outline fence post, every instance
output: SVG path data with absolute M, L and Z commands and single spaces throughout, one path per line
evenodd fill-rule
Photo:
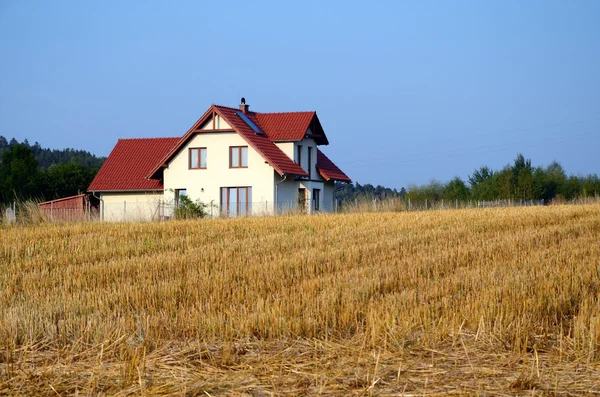
M 428 208 L 428 200 L 426 197 L 425 204 L 425 210 L 429 209 Z
M 441 206 L 443 210 L 444 208 L 444 199 L 442 199 Z
M 408 198 L 408 210 L 411 211 L 411 200 L 412 199 Z
M 126 200 L 124 200 L 124 219 L 123 219 L 125 222 L 126 218 Z
M 50 216 L 52 222 L 53 221 L 54 209 L 54 203 L 52 200 L 51 205 L 51 212 Z

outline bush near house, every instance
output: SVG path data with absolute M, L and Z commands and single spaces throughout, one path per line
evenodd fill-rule
M 192 201 L 189 197 L 185 196 L 179 196 L 178 203 L 174 211 L 175 219 L 184 219 L 205 218 L 209 216 L 208 210 L 210 207 L 210 205 L 202 202 L 201 200 Z

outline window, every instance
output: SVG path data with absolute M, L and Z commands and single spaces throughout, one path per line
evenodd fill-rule
M 252 129 L 255 133 L 260 135 L 264 135 L 263 131 L 251 120 L 247 117 L 247 115 L 240 111 L 236 111 L 236 114 Z
M 312 163 L 312 147 L 308 147 L 308 168 L 307 172 L 310 180 L 311 177 Z
M 187 196 L 187 190 L 185 189 L 176 189 L 175 192 L 175 207 L 178 208 L 181 200 L 181 197 L 186 196 Z
M 239 146 L 237 147 L 230 147 L 230 168 L 248 168 L 248 146 Z
M 221 187 L 221 214 L 228 217 L 245 216 L 251 214 L 252 194 L 252 187 Z
M 298 145 L 297 148 L 297 163 L 301 168 L 302 166 L 302 145 Z
M 207 148 L 189 148 L 189 169 L 207 169 Z
M 319 211 L 320 209 L 320 189 L 313 189 L 313 208 L 315 211 Z

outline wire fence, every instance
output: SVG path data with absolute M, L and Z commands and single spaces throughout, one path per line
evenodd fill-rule
M 540 206 L 555 205 L 572 205 L 594 203 L 600 203 L 600 196 L 596 196 L 576 198 L 569 200 L 560 199 L 546 200 L 514 200 L 510 199 L 485 201 L 481 200 L 430 200 L 428 199 L 416 200 L 408 198 L 390 198 L 386 199 L 372 198 L 364 198 L 341 202 L 337 206 L 339 212 L 378 212 L 401 211 L 451 210 L 473 208 L 499 208 Z
M 171 201 L 156 200 L 158 201 L 136 202 L 126 201 L 101 203 L 99 212 L 100 220 L 123 221 L 160 221 L 200 217 L 213 219 L 223 217 L 263 216 L 293 214 L 312 214 L 337 212 L 337 202 L 295 201 L 281 201 L 277 202 L 269 201 L 235 202 L 226 203 L 219 205 L 212 203 L 195 204 L 191 206 L 179 206 Z
M 415 200 L 407 198 L 365 198 L 342 201 L 338 200 L 326 202 L 304 201 L 281 201 L 276 203 L 271 201 L 235 202 L 218 205 L 209 202 L 193 208 L 178 206 L 171 202 L 160 200 L 138 201 L 101 202 L 99 206 L 90 205 L 61 208 L 48 207 L 43 208 L 34 202 L 15 202 L 0 208 L 0 217 L 3 223 L 25 223 L 93 221 L 133 222 L 144 221 L 165 221 L 199 217 L 213 219 L 225 217 L 270 216 L 274 215 L 340 213 L 385 212 L 457 210 L 471 208 L 498 208 L 555 205 L 570 205 L 600 203 L 600 195 L 591 197 L 584 197 L 568 200 L 504 200 L 484 201 L 470 200 L 466 201 L 454 200 Z

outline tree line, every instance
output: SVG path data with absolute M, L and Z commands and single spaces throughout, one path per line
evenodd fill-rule
M 407 189 L 403 187 L 399 190 L 378 186 L 354 184 L 336 184 L 336 198 L 342 202 L 349 202 L 357 200 L 378 198 L 395 197 L 417 201 L 468 201 L 473 200 L 480 201 L 509 200 L 539 200 L 550 201 L 554 199 L 563 200 L 600 195 L 600 179 L 597 174 L 581 175 L 568 175 L 560 163 L 555 161 L 547 166 L 532 166 L 531 160 L 526 158 L 520 153 L 512 163 L 499 170 L 493 170 L 487 166 L 482 166 L 469 175 L 466 181 L 457 176 L 445 183 L 435 180 L 423 185 L 410 185 Z
M 343 203 L 357 200 L 394 198 L 409 199 L 416 201 L 457 201 L 481 200 L 485 201 L 502 200 L 537 200 L 570 199 L 600 195 L 600 179 L 595 173 L 584 176 L 568 175 L 560 163 L 554 162 L 547 166 L 532 166 L 531 160 L 519 154 L 512 163 L 499 170 L 493 170 L 487 166 L 482 166 L 469 175 L 466 181 L 457 176 L 445 183 L 435 180 L 423 185 L 411 185 L 406 188 L 394 189 L 378 185 L 354 183 L 347 184 L 337 183 L 335 191 L 336 199 Z M 13 138 L 9 143 L 5 137 L 0 136 L 0 203 L 8 203 L 16 199 L 28 199 L 49 200 L 74 195 L 85 191 L 106 158 L 96 156 L 86 151 L 73 149 L 53 150 L 41 147 L 38 142 L 31 146 L 26 139 L 20 143 Z
M 39 200 L 49 200 L 78 194 L 85 191 L 98 171 L 105 158 L 96 156 L 86 151 L 73 149 L 53 150 L 41 147 L 38 142 L 31 146 L 26 139 L 20 143 L 13 138 L 9 143 L 5 137 L 0 136 L 0 202 L 5 204 L 16 200 L 34 199 Z

